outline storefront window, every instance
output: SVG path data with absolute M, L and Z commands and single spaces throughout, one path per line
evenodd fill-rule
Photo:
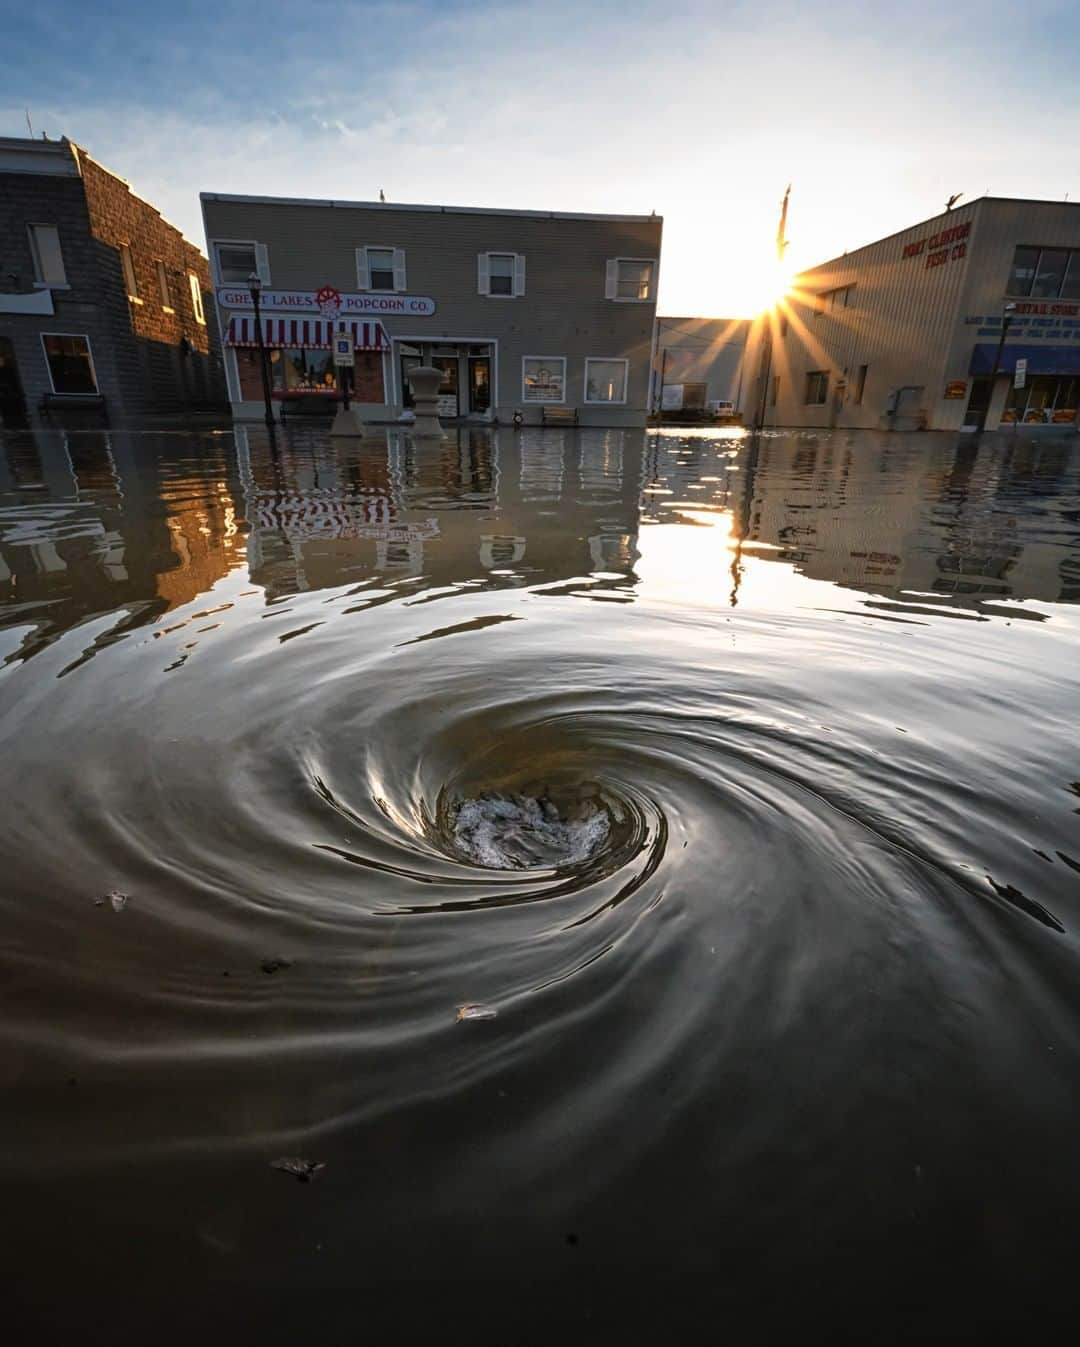
M 58 334 L 43 334 L 42 339 L 54 394 L 98 394 L 98 388 L 88 338 L 82 335 Z
M 531 402 L 554 403 L 563 403 L 565 395 L 565 357 L 530 357 L 523 360 L 523 400 Z
M 284 391 L 288 393 L 305 393 L 334 392 L 337 388 L 337 379 L 332 352 L 323 350 L 286 349 L 281 352 L 282 379 Z
M 1018 390 L 1011 394 L 1001 419 L 1003 423 L 1011 424 L 1019 421 L 1025 424 L 1072 424 L 1077 418 L 1077 394 L 1080 389 L 1080 381 L 1073 377 L 1033 376 L 1024 390 Z
M 627 361 L 620 359 L 586 359 L 586 394 L 585 401 L 589 403 L 623 403 L 626 399 Z

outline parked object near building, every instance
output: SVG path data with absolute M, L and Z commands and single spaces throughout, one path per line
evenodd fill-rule
M 330 351 L 332 333 L 348 332 L 356 343 L 352 398 L 367 421 L 397 421 L 410 407 L 409 370 L 422 365 L 442 370 L 437 411 L 440 420 L 540 422 L 558 408 L 583 425 L 642 425 L 646 419 L 662 227 L 661 218 L 204 194 L 201 199 L 217 299 L 230 399 L 235 417 L 256 419 L 261 413 L 261 392 L 248 278 L 254 271 L 262 280 L 263 335 L 270 352 L 273 400 L 282 414 L 317 408 L 332 410 L 340 395 Z
M 767 425 L 896 429 L 975 430 L 1019 423 L 1062 430 L 1075 426 L 1080 399 L 1080 205 L 986 197 L 797 275 L 785 300 L 755 323 L 747 366 L 755 413 Z M 764 356 L 771 330 L 771 369 Z M 1016 380 L 1017 361 L 1025 377 Z
M 116 421 L 150 412 L 179 412 L 223 405 L 224 392 L 220 359 L 207 319 L 213 303 L 206 257 L 122 180 L 68 139 L 0 138 L 0 418 L 6 425 L 67 413 L 94 413 Z
M 744 386 L 744 356 L 752 325 L 751 320 L 695 317 L 657 317 L 656 324 L 652 408 L 678 421 L 738 420 Z

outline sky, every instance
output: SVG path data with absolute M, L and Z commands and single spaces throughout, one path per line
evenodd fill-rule
M 1077 0 L 905 0 L 752 0 L 748 3 L 656 0 L 474 0 L 331 0 L 301 5 L 274 0 L 174 0 L 159 8 L 142 1 L 0 0 L 0 135 L 25 135 L 28 107 L 35 135 L 69 135 L 205 248 L 198 198 L 200 190 L 370 200 L 384 190 L 389 201 L 663 215 L 660 312 L 673 315 L 748 316 L 775 297 L 773 246 L 781 196 L 791 182 L 788 266 L 797 271 L 937 214 L 953 192 L 1080 200 L 1080 83 L 1074 78 L 1080 16 Z

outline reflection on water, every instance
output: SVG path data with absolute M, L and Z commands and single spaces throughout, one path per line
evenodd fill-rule
M 196 1268 L 191 1312 L 269 1342 L 287 1337 L 276 1311 L 300 1301 L 351 1331 L 361 1275 L 365 1321 L 438 1327 L 440 1295 L 461 1315 L 483 1301 L 508 1329 L 479 1341 L 543 1341 L 585 1312 L 627 1341 L 705 1297 L 749 1341 L 962 1341 L 1052 1293 L 1067 1268 L 1080 1175 L 1071 1131 L 1080 1021 L 1075 939 L 1080 926 L 1080 765 L 1074 737 L 1080 619 L 1080 458 L 1063 443 L 886 436 L 471 430 L 425 445 L 394 429 L 351 443 L 301 425 L 269 442 L 266 432 L 17 434 L 0 440 L 0 716 L 3 1168 L 19 1299 L 57 1315 L 56 1267 L 106 1298 L 114 1340 L 135 1340 L 176 1294 L 176 1268 Z M 327 1164 L 315 1192 L 285 1186 L 269 1163 L 285 1155 Z M 204 1288 L 224 1284 L 246 1291 L 223 1308 Z

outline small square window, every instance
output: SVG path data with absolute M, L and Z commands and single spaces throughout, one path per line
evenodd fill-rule
M 585 396 L 586 403 L 626 403 L 628 361 L 623 359 L 587 358 L 585 364 L 586 385 Z
M 562 403 L 565 399 L 565 373 L 566 361 L 564 357 L 525 357 L 523 361 L 523 401 L 538 403 Z
M 63 395 L 98 394 L 98 389 L 88 337 L 82 335 L 60 334 L 41 334 L 54 393 Z

